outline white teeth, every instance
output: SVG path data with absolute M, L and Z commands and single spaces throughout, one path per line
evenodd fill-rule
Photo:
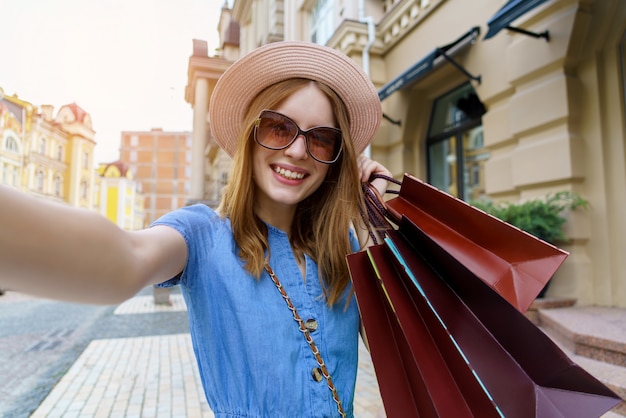
M 282 176 L 283 176 L 290 179 L 301 179 L 304 177 L 304 173 L 302 173 L 292 172 L 291 170 L 287 170 L 283 168 L 278 167 L 274 167 L 274 171 Z

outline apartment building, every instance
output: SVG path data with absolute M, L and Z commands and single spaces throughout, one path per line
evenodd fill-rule
M 486 196 L 497 201 L 522 201 L 560 191 L 574 191 L 590 202 L 589 210 L 572 212 L 566 225 L 567 242 L 560 245 L 571 254 L 552 280 L 548 296 L 577 298 L 579 305 L 626 306 L 626 259 L 622 254 L 626 244 L 626 219 L 622 215 L 626 202 L 626 8 L 621 0 L 322 0 L 300 1 L 272 0 L 235 0 L 230 8 L 224 5 L 219 25 L 222 47 L 218 54 L 210 56 L 203 41 L 194 39 L 185 99 L 194 107 L 193 148 L 203 152 L 193 164 L 194 197 L 219 196 L 218 185 L 226 181 L 229 161 L 210 138 L 207 111 L 212 89 L 220 74 L 240 56 L 265 43 L 283 40 L 307 40 L 324 44 L 344 52 L 362 66 L 379 90 L 384 114 L 383 123 L 368 152 L 391 169 L 398 179 L 407 171 L 466 201 Z
M 159 128 L 155 128 L 149 131 L 125 131 L 121 133 L 120 160 L 124 162 L 133 173 L 134 179 L 140 186 L 140 191 L 144 198 L 144 203 L 143 207 L 146 226 L 169 211 L 184 206 L 189 203 L 191 182 L 192 141 L 190 132 L 166 132 Z
M 44 199 L 67 203 L 75 207 L 91 208 L 93 204 L 94 176 L 93 160 L 96 143 L 91 117 L 87 112 L 75 103 L 61 106 L 55 116 L 53 106 L 49 105 L 36 106 L 14 95 L 8 97 L 0 88 L 0 138 L 2 142 L 0 148 L 0 181 L 4 184 L 11 186 Z

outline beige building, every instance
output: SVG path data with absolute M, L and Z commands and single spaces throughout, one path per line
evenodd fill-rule
M 554 278 L 547 296 L 575 297 L 580 305 L 626 306 L 626 218 L 621 214 L 626 206 L 626 9 L 623 0 L 309 0 L 235 0 L 231 10 L 224 6 L 219 26 L 223 46 L 217 57 L 208 55 L 205 42 L 194 40 L 194 51 L 189 63 L 186 99 L 194 108 L 193 148 L 198 151 L 193 166 L 192 197 L 216 199 L 228 172 L 228 160 L 210 139 L 207 118 L 208 101 L 215 82 L 231 62 L 255 47 L 278 40 L 311 40 L 340 50 L 361 64 L 379 90 L 385 119 L 369 151 L 372 157 L 387 165 L 399 179 L 407 171 L 466 201 L 485 195 L 496 200 L 519 201 L 565 190 L 577 192 L 590 202 L 590 209 L 571 213 L 565 231 L 570 241 L 562 246 L 571 254 Z
M 143 206 L 146 227 L 155 220 L 166 213 L 186 205 L 190 197 L 191 183 L 192 143 L 190 132 L 166 132 L 159 128 L 155 128 L 149 131 L 126 131 L 121 133 L 120 158 L 133 174 L 134 181 L 139 185 L 139 189 L 145 201 Z

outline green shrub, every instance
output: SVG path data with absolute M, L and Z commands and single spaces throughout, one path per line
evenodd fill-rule
M 536 199 L 518 203 L 510 203 L 506 202 L 497 204 L 488 199 L 470 202 L 470 204 L 551 244 L 566 240 L 562 228 L 567 219 L 561 215 L 563 211 L 588 207 L 588 202 L 575 192 L 563 191 L 554 194 L 550 194 L 544 199 Z

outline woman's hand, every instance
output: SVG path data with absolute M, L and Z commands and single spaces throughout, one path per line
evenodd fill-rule
M 368 183 L 372 174 L 378 174 L 392 177 L 391 172 L 384 166 L 378 162 L 362 155 L 357 160 L 359 168 L 361 182 Z M 388 182 L 384 179 L 378 178 L 371 181 L 371 183 L 382 196 L 384 195 L 388 186 Z
M 389 185 L 389 182 L 383 178 L 378 178 L 374 179 L 370 182 L 370 178 L 373 174 L 377 174 L 392 177 L 391 172 L 384 166 L 378 162 L 364 156 L 360 156 L 357 161 L 360 175 L 360 181 L 363 183 L 370 183 L 378 193 L 382 197 L 386 192 Z M 356 230 L 359 241 L 363 247 L 368 247 L 383 239 L 372 228 L 371 226 L 367 225 L 368 221 L 367 219 L 363 219 L 364 223 L 358 224 Z M 373 236 L 370 234 L 376 234 Z

